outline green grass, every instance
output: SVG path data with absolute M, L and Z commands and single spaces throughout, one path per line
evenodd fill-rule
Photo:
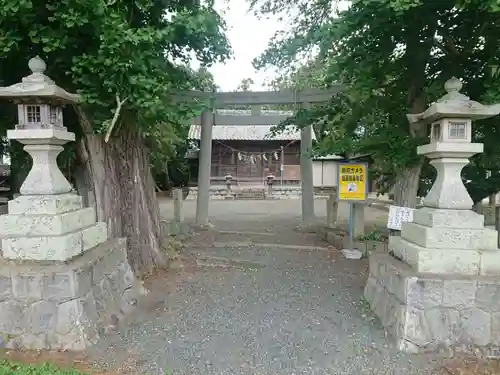
M 73 369 L 60 369 L 55 366 L 50 364 L 32 365 L 27 365 L 19 363 L 8 361 L 2 360 L 0 363 L 0 375 L 9 375 L 13 374 L 18 375 L 81 375 L 85 374 Z
M 54 365 L 48 363 L 40 364 L 22 364 L 22 363 L 4 360 L 0 360 L 0 375 L 9 375 L 13 374 L 18 375 L 92 375 L 92 372 L 81 372 L 75 369 L 62 369 Z M 164 370 L 164 375 L 173 375 L 172 371 L 168 369 Z

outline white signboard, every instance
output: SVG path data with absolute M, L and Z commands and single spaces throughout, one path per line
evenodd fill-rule
M 413 222 L 413 217 L 414 209 L 412 208 L 390 205 L 389 210 L 389 214 L 387 226 L 388 229 L 401 231 L 402 222 Z

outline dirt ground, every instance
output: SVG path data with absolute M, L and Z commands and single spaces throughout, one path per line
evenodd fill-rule
M 4 359 L 27 364 L 35 364 L 52 363 L 62 368 L 69 369 L 75 369 L 81 372 L 96 375 L 149 375 L 138 372 L 136 363 L 132 357 L 128 362 L 123 364 L 122 367 L 114 370 L 98 370 L 85 353 L 55 352 L 25 351 L 8 351 L 6 352 L 0 352 L 0 359 Z M 497 360 L 485 360 L 470 358 L 468 359 L 455 359 L 446 361 L 442 369 L 441 375 L 500 375 L 500 362 Z
M 99 375 L 121 375 L 125 373 L 121 369 L 110 371 L 101 371 L 95 368 L 85 353 L 56 352 L 34 351 L 19 351 L 6 351 L 0 352 L 0 359 L 23 363 L 24 364 L 35 364 L 52 363 L 63 369 L 73 369 L 85 373 Z M 125 372 L 128 374 L 131 372 Z

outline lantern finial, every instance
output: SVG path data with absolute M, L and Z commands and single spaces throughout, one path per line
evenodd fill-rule
M 460 79 L 456 78 L 457 77 L 453 77 L 446 81 L 444 87 L 447 93 L 449 94 L 454 93 L 458 93 L 462 89 L 463 85 Z
M 31 70 L 33 74 L 43 74 L 45 71 L 47 66 L 43 59 L 42 59 L 37 55 L 29 60 L 28 65 L 29 69 Z

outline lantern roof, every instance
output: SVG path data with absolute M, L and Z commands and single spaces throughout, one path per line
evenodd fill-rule
M 32 73 L 21 80 L 23 81 L 7 87 L 0 87 L 0 99 L 17 100 L 21 102 L 31 102 L 36 99 L 47 100 L 48 104 L 52 103 L 63 104 L 70 104 L 77 103 L 80 99 L 79 95 L 70 93 L 56 85 L 54 81 L 44 74 L 46 67 L 46 63 L 38 56 L 29 59 L 28 66 Z
M 470 100 L 470 98 L 460 92 L 463 86 L 462 82 L 457 78 L 453 77 L 446 82 L 444 86 L 447 93 L 442 97 L 430 105 L 424 112 L 417 114 L 408 114 L 407 117 L 411 124 L 419 122 L 426 124 L 431 123 L 446 118 L 458 118 L 474 120 L 484 119 L 495 116 L 500 113 L 500 104 L 490 105 L 484 105 L 476 101 Z

